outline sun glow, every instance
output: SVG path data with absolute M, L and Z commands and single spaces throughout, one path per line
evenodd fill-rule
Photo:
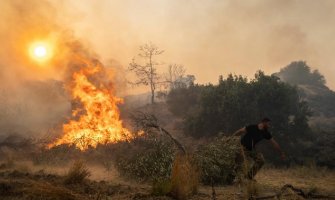
M 51 45 L 46 42 L 35 42 L 31 44 L 29 48 L 29 54 L 31 58 L 37 61 L 42 62 L 49 60 L 52 56 L 52 50 Z
M 45 57 L 47 55 L 47 51 L 45 46 L 37 46 L 34 50 L 34 54 L 36 57 L 41 58 Z

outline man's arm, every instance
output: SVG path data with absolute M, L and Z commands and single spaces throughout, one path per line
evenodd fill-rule
M 246 133 L 246 127 L 244 127 L 240 129 L 235 132 L 232 136 L 240 136 L 245 133 Z
M 280 153 L 280 156 L 282 160 L 285 160 L 286 159 L 286 155 L 285 154 L 281 149 L 280 145 L 272 138 L 271 137 L 270 141 L 276 151 Z

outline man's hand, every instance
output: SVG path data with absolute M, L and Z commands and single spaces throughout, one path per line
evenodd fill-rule
M 286 155 L 285 154 L 281 149 L 278 143 L 272 138 L 270 141 L 275 149 L 276 150 L 280 153 L 281 160 L 285 160 L 286 159 Z

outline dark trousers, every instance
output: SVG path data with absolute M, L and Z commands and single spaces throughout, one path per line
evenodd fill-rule
M 235 170 L 236 174 L 241 174 L 249 179 L 253 179 L 257 172 L 261 169 L 265 162 L 263 155 L 261 153 L 254 150 L 251 151 L 246 149 L 241 145 L 241 151 L 236 155 L 236 159 L 235 160 L 236 166 Z

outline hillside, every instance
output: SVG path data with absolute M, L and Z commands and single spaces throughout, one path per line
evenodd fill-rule
M 305 62 L 301 61 L 296 61 L 298 62 L 293 62 L 284 68 L 280 70 L 280 72 L 273 74 L 281 79 L 281 80 L 297 87 L 299 91 L 301 98 L 307 102 L 311 110 L 310 124 L 314 127 L 318 128 L 322 127 L 322 130 L 332 130 L 335 126 L 335 92 L 330 89 L 326 86 L 326 81 L 323 75 L 318 72 L 318 70 L 312 70 Z

